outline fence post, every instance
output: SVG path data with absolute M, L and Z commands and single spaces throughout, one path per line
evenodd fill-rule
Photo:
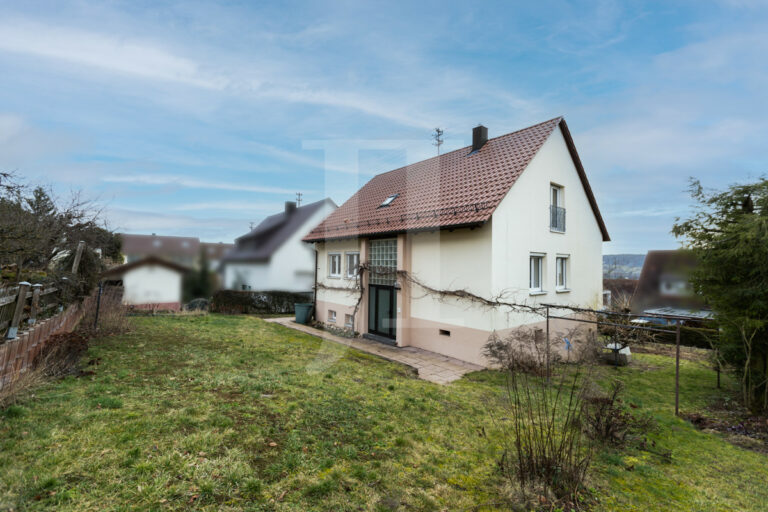
M 31 305 L 30 316 L 28 320 L 28 325 L 34 325 L 36 321 L 37 315 L 39 311 L 39 303 L 42 286 L 40 283 L 32 285 L 32 289 L 33 293 Z
M 85 241 L 79 241 L 76 251 L 76 254 L 73 263 L 71 273 L 76 274 L 79 267 L 80 262 L 85 245 Z
M 103 281 L 99 281 L 98 288 L 97 302 L 96 306 L 95 317 L 93 326 L 94 330 L 97 329 L 98 322 L 100 310 L 100 305 L 102 296 L 103 288 Z
M 26 282 L 21 282 L 19 285 L 15 311 L 9 328 L 6 335 L 6 339 L 15 339 L 18 332 L 18 328 L 21 321 L 26 300 L 26 295 L 31 283 Z
M 680 337 L 681 331 L 680 322 L 679 319 L 676 323 L 676 340 L 675 381 L 675 415 L 679 417 L 679 384 L 680 362 Z

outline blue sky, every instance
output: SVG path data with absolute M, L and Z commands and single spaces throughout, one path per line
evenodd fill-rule
M 49 183 L 64 198 L 74 189 L 104 205 L 110 227 L 121 231 L 196 236 L 207 241 L 229 241 L 301 191 L 308 202 L 331 196 L 339 205 L 374 174 L 434 155 L 429 134 L 436 125 L 445 129 L 446 150 L 469 144 L 472 127 L 482 122 L 494 137 L 562 114 L 566 117 L 612 237 L 603 253 L 636 252 L 677 246 L 669 231 L 675 217 L 688 212 L 687 179 L 695 175 L 712 188 L 761 176 L 768 168 L 768 2 L 750 0 L 670 2 L 400 2 L 220 2 L 29 2 L 0 2 L 0 168 L 16 171 L 31 183 Z

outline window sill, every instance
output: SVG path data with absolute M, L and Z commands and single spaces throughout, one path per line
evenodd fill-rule
M 331 279 L 341 279 L 341 276 L 339 275 L 329 275 L 328 278 Z
M 556 293 L 570 293 L 571 291 L 571 289 L 567 288 L 561 288 L 559 289 L 555 289 Z
M 542 290 L 540 291 L 529 291 L 529 295 L 532 296 L 546 295 L 549 292 Z
M 553 233 L 561 234 L 565 234 L 565 230 L 559 230 L 552 228 L 550 228 L 550 232 Z

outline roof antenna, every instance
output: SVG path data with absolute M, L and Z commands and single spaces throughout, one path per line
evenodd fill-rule
M 301 192 L 297 192 L 296 195 L 296 201 L 297 207 L 300 206 L 301 206 L 302 198 L 303 194 Z
M 252 231 L 254 227 L 255 223 L 253 222 L 249 222 L 249 229 Z
M 444 131 L 438 127 L 437 127 L 433 133 L 432 134 L 432 138 L 436 141 L 432 144 L 437 147 L 437 154 L 439 157 L 440 153 L 440 146 L 443 144 L 444 140 L 442 137 L 444 133 Z

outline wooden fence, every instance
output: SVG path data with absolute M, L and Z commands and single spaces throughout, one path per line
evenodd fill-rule
M 5 340 L 0 346 L 0 390 L 12 384 L 33 368 L 39 356 L 52 336 L 72 331 L 82 317 L 84 308 L 81 304 L 73 304 L 63 311 L 36 324 L 34 328 L 28 330 L 12 340 Z
M 32 327 L 39 320 L 53 315 L 63 310 L 60 300 L 59 288 L 52 286 L 45 287 L 40 284 L 30 285 L 26 281 L 16 286 L 0 289 L 0 335 L 4 339 L 13 339 L 17 337 L 19 332 Z
M 0 289 L 0 389 L 10 385 L 31 369 L 48 341 L 53 335 L 71 331 L 78 323 L 87 307 L 94 301 L 94 296 L 87 297 L 83 303 L 71 305 L 65 309 L 61 302 L 60 288 L 53 286 L 34 285 L 25 282 L 13 287 Z

